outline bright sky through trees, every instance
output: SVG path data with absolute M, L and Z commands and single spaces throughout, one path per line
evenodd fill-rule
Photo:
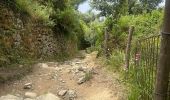
M 78 10 L 83 13 L 85 13 L 91 9 L 91 8 L 88 1 L 84 2 L 84 3 L 80 5 Z M 164 1 L 164 2 L 163 2 L 158 6 L 162 6 L 161 7 L 165 5 L 165 1 L 165 0 Z
M 89 10 L 91 9 L 91 8 L 88 1 L 85 2 L 79 6 L 79 11 L 83 13 L 85 13 Z

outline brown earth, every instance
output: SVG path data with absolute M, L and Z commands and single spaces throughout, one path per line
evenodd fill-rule
M 59 91 L 63 89 L 70 90 L 75 90 L 77 95 L 77 97 L 73 100 L 127 100 L 127 96 L 123 85 L 120 81 L 120 79 L 119 74 L 111 72 L 108 71 L 102 62 L 101 59 L 96 59 L 97 52 L 94 52 L 90 54 L 86 54 L 84 59 L 76 58 L 69 61 L 66 61 L 62 63 L 56 62 L 51 62 L 41 63 L 34 65 L 33 70 L 31 73 L 23 77 L 22 79 L 10 82 L 8 82 L 4 84 L 0 84 L 0 96 L 6 95 L 8 94 L 19 95 L 21 96 L 25 94 L 25 92 L 29 92 L 28 91 L 37 93 L 37 95 L 41 95 L 50 92 L 57 95 Z M 82 84 L 77 84 L 77 79 L 80 77 L 78 77 L 82 72 L 76 70 L 80 67 L 85 67 L 88 69 L 93 69 L 94 73 L 90 78 L 90 79 Z M 25 83 L 32 83 L 32 86 L 33 85 L 31 89 L 23 89 Z M 63 97 L 62 96 L 63 100 L 69 100 Z

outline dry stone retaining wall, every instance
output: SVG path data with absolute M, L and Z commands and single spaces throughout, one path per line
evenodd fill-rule
M 39 59 L 41 58 L 42 59 L 50 57 L 50 58 L 54 58 L 58 56 L 59 55 L 63 55 L 60 53 L 65 53 L 67 56 L 71 54 L 73 55 L 74 54 L 77 47 L 76 40 L 69 39 L 65 39 L 65 37 L 61 34 L 54 33 L 51 29 L 51 28 L 44 24 L 43 23 L 42 21 L 38 21 L 32 18 L 27 16 L 23 17 L 23 14 L 18 11 L 18 12 L 15 11 L 8 6 L 2 2 L 0 0 L 0 66 L 7 63 L 13 63 L 14 60 L 21 59 L 28 57 Z

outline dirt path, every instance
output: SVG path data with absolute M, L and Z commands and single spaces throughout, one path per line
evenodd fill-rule
M 56 62 L 40 63 L 35 65 L 34 70 L 34 71 L 20 80 L 15 81 L 12 83 L 8 84 L 4 84 L 0 86 L 0 96 L 10 94 L 20 96 L 24 96 L 25 92 L 33 92 L 37 94 L 37 95 L 41 95 L 49 92 L 54 94 L 57 95 L 62 91 L 70 91 L 68 90 L 74 91 L 75 95 L 74 99 L 69 99 L 66 95 L 65 93 L 59 96 L 61 98 L 64 100 L 126 100 L 126 95 L 125 97 L 123 90 L 124 92 L 123 86 L 119 81 L 119 76 L 115 73 L 110 73 L 105 70 L 99 60 L 96 59 L 97 52 L 94 52 L 90 54 L 86 54 L 86 55 L 85 59 L 76 58 L 70 61 L 68 61 L 61 63 Z M 23 88 L 26 83 L 30 83 L 31 85 L 30 89 L 23 89 Z

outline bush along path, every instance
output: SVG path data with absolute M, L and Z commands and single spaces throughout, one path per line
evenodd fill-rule
M 90 54 L 85 54 L 85 58 L 76 58 L 69 61 L 61 62 L 63 63 L 55 62 L 39 63 L 34 65 L 33 70 L 33 72 L 19 80 L 12 82 L 0 85 L 0 100 L 125 100 L 128 98 L 123 94 L 125 94 L 123 85 L 120 82 L 119 77 L 120 76 L 115 73 L 109 73 L 103 66 L 102 68 L 103 65 L 99 59 L 96 59 L 97 52 L 93 52 Z

